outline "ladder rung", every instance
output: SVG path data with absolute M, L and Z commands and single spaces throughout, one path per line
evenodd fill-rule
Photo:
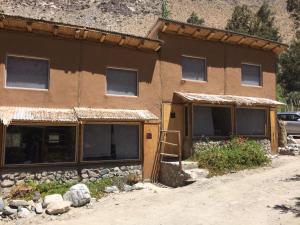
M 168 145 L 177 146 L 179 145 L 177 144 L 172 143 L 168 142 L 162 141 L 160 142 Z
M 159 153 L 163 156 L 174 157 L 179 157 L 179 156 L 175 154 L 163 153 Z

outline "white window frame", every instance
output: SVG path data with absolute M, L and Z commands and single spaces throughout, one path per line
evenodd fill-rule
M 4 88 L 9 89 L 25 90 L 38 91 L 49 91 L 50 87 L 50 67 L 51 69 L 50 63 L 50 59 L 48 58 L 37 57 L 25 55 L 9 54 L 6 55 L 5 63 L 4 84 Z M 13 57 L 29 59 L 43 60 L 48 62 L 48 71 L 47 75 L 48 79 L 48 87 L 44 89 L 45 88 L 35 88 L 17 87 L 13 87 L 7 86 L 7 67 L 8 57 Z
M 241 82 L 242 86 L 249 87 L 256 87 L 260 88 L 263 87 L 263 80 L 262 65 L 260 64 L 251 63 L 247 62 L 242 62 L 241 65 Z M 242 67 L 243 65 L 254 66 L 259 67 L 259 85 L 255 85 L 245 84 L 243 82 L 242 76 L 243 77 L 242 71 Z
M 107 66 L 105 72 L 106 70 L 106 75 L 105 90 L 105 94 L 106 96 L 117 97 L 124 97 L 135 98 L 139 97 L 139 71 L 138 69 L 130 68 L 125 68 L 119 67 Z M 108 73 L 107 72 L 108 69 L 123 70 L 127 71 L 131 71 L 136 72 L 136 93 L 137 91 L 136 95 L 128 95 L 116 94 L 112 94 L 108 93 L 107 86 L 108 86 L 107 77 Z
M 190 82 L 207 83 L 208 81 L 208 73 L 207 62 L 207 58 L 205 57 L 194 56 L 188 55 L 181 55 L 181 79 L 184 83 L 186 81 Z M 183 78 L 183 70 L 182 59 L 183 57 L 188 58 L 195 59 L 204 60 L 205 64 L 205 75 L 204 80 L 199 80 L 189 79 Z

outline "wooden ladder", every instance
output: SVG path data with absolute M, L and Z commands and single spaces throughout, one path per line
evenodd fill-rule
M 181 143 L 181 138 L 180 131 L 174 130 L 163 130 L 159 132 L 161 133 L 160 134 L 158 146 L 158 150 L 156 153 L 153 169 L 151 177 L 151 181 L 154 183 L 158 183 L 160 169 L 161 163 L 164 159 L 164 157 L 167 157 L 178 158 L 180 172 L 182 169 L 182 162 Z M 177 150 L 178 154 L 174 154 L 166 153 L 165 151 L 165 147 L 166 145 L 173 146 L 177 147 Z M 169 142 L 166 141 L 168 133 L 169 134 L 173 134 L 177 135 L 177 143 L 173 143 Z

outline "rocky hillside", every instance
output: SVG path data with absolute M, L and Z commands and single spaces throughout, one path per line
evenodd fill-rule
M 161 14 L 161 0 L 0 0 L 0 10 L 6 14 L 26 16 L 34 18 L 81 25 L 122 32 L 144 36 Z M 262 4 L 263 0 L 172 0 L 168 0 L 168 6 L 171 12 L 171 18 L 178 20 L 185 21 L 193 11 L 205 19 L 205 25 L 218 28 L 224 28 L 228 19 L 231 15 L 234 6 L 241 4 L 245 4 L 250 5 L 251 9 L 256 10 Z M 286 0 L 268 0 L 273 10 L 276 14 L 276 22 L 279 27 L 283 41 L 288 43 L 292 39 L 295 32 L 293 22 L 286 10 Z

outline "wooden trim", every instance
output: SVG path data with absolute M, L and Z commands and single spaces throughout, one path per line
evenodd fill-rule
M 142 143 L 143 143 L 142 138 L 143 140 L 143 130 L 142 123 L 136 122 L 130 122 L 132 123 L 126 122 L 95 122 L 87 121 L 84 123 L 82 123 L 82 127 L 81 136 L 82 141 L 81 148 L 82 148 L 81 152 L 81 156 L 79 160 L 79 164 L 84 163 L 88 164 L 91 163 L 116 162 L 138 162 L 142 163 L 143 157 L 142 158 L 143 151 L 142 153 L 143 148 Z M 138 125 L 139 127 L 139 158 L 137 159 L 132 159 L 114 160 L 102 160 L 84 161 L 83 159 L 84 151 L 83 147 L 84 143 L 84 126 L 87 125 L 102 125 L 100 124 L 118 125 L 118 124 L 125 125 Z

